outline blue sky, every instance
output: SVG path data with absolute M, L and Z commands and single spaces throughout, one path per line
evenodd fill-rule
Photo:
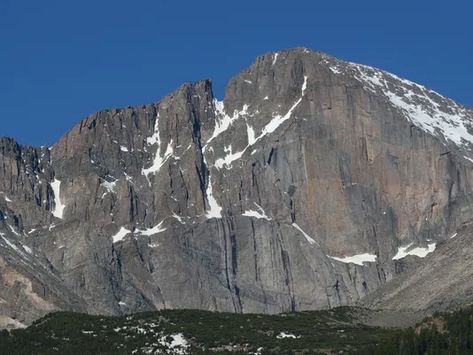
M 429 1 L 376 1 L 254 0 L 224 1 L 209 0 L 193 1 L 163 0 L 86 0 L 76 1 L 54 0 L 0 0 L 0 135 L 14 136 L 20 143 L 36 145 L 51 144 L 81 119 L 100 109 L 155 102 L 184 82 L 208 78 L 213 81 L 215 94 L 222 98 L 225 85 L 231 77 L 250 64 L 257 55 L 284 48 L 302 46 L 324 51 L 337 57 L 379 67 L 424 84 L 462 103 L 473 106 L 473 28 L 471 21 L 473 6 L 470 1 L 433 2 Z

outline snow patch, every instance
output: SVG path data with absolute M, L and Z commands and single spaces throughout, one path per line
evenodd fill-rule
M 206 191 L 207 200 L 208 204 L 206 213 L 206 217 L 210 219 L 211 218 L 221 218 L 222 216 L 222 208 L 218 203 L 217 201 L 213 195 L 213 191 L 212 180 L 210 170 L 211 169 L 207 162 L 207 160 L 205 156 L 205 149 L 204 152 L 203 157 L 204 163 L 208 169 L 208 179 Z
M 119 180 L 116 180 L 111 182 L 107 181 L 104 181 L 100 184 L 110 193 L 114 193 L 115 191 L 116 185 L 118 181 Z
M 301 338 L 301 335 L 297 336 L 293 334 L 286 332 L 282 331 L 284 332 L 280 332 L 276 337 L 278 339 L 285 339 L 289 338 L 293 339 L 297 339 Z
M 208 204 L 208 208 L 206 213 L 206 217 L 209 218 L 221 218 L 222 216 L 222 208 L 218 203 L 213 195 L 213 190 L 211 178 L 210 173 L 209 174 L 208 179 L 208 183 L 206 191 L 206 193 Z
M 254 144 L 256 142 L 254 129 L 249 125 L 247 123 L 247 135 L 248 145 L 250 146 Z
M 172 139 L 170 141 L 163 156 L 161 154 L 161 145 L 159 129 L 159 111 L 156 117 L 155 130 L 153 135 L 147 139 L 147 143 L 151 145 L 158 145 L 157 149 L 155 157 L 154 157 L 152 165 L 148 168 L 142 168 L 142 174 L 147 177 L 151 174 L 155 174 L 159 172 L 160 169 L 171 155 L 173 154 Z
M 62 219 L 63 217 L 64 210 L 66 206 L 65 205 L 61 203 L 60 195 L 60 191 L 61 181 L 60 181 L 55 178 L 53 182 L 49 183 L 53 191 L 54 197 L 54 206 L 51 212 L 56 217 Z
M 188 353 L 188 349 L 190 346 L 188 342 L 185 338 L 182 333 L 176 333 L 178 334 L 165 335 L 161 337 L 158 341 L 161 345 L 167 348 L 166 354 L 167 353 L 179 355 L 184 355 Z
M 260 211 L 251 210 L 247 210 L 242 213 L 242 216 L 254 218 L 259 219 L 265 219 L 269 221 L 272 219 L 268 217 L 262 208 L 262 207 L 255 203 L 254 203 L 257 207 L 259 210 Z
M 306 90 L 307 86 L 307 78 L 308 77 L 304 76 L 304 81 L 302 85 L 301 91 L 301 96 L 293 105 L 284 116 L 278 115 L 273 118 L 263 129 L 261 133 L 255 140 L 255 142 L 259 140 L 268 134 L 272 133 L 283 123 L 291 117 L 294 110 L 301 102 Z
M 137 230 L 137 234 L 138 233 L 145 236 L 151 236 L 165 231 L 167 229 L 162 227 L 164 221 L 161 221 L 159 224 L 151 228 L 146 229 L 142 230 Z
M 410 249 L 413 244 L 414 243 L 411 243 L 406 246 L 402 247 L 399 247 L 397 252 L 396 255 L 391 259 L 394 260 L 398 260 L 403 258 L 409 255 L 413 255 L 418 257 L 423 258 L 434 251 L 435 251 L 436 247 L 436 243 L 429 243 L 426 248 L 421 247 L 417 247 Z
M 206 144 L 203 149 L 205 151 L 207 145 L 213 140 L 228 129 L 236 120 L 243 116 L 248 115 L 248 105 L 244 104 L 242 109 L 239 111 L 235 110 L 231 116 L 225 113 L 223 101 L 214 100 L 215 107 L 217 116 L 221 117 L 220 121 L 216 119 L 214 131 L 211 137 L 207 140 Z
M 175 219 L 180 223 L 183 224 L 185 224 L 185 221 L 184 223 L 183 218 L 175 213 L 173 213 L 172 216 Z
M 248 146 L 243 150 L 239 152 L 234 153 L 233 154 L 231 144 L 229 147 L 225 147 L 224 151 L 227 153 L 225 157 L 217 159 L 214 164 L 214 165 L 217 169 L 221 169 L 223 166 L 227 166 L 227 167 L 231 166 L 232 162 L 241 158 L 244 153 L 248 147 Z
M 407 119 L 424 131 L 433 136 L 440 137 L 452 142 L 458 146 L 464 147 L 471 151 L 471 145 L 473 142 L 473 135 L 469 133 L 467 128 L 471 123 L 472 117 L 472 113 L 465 108 L 433 91 L 425 87 L 381 70 L 358 64 L 349 63 L 349 65 L 355 72 L 355 78 L 365 85 L 365 88 L 375 93 L 380 92 L 390 101 L 392 105 L 404 113 Z
M 126 181 L 132 182 L 133 181 L 133 177 L 129 175 L 128 175 L 125 171 L 124 174 Z
M 337 75 L 337 74 L 341 74 L 342 72 L 341 70 L 334 66 L 330 66 L 329 68 L 333 73 Z
M 365 264 L 363 263 L 372 262 L 376 262 L 377 256 L 373 254 L 367 253 L 363 253 L 355 255 L 351 256 L 347 256 L 342 258 L 331 256 L 327 256 L 330 258 L 337 261 L 345 263 L 351 263 L 362 266 Z
M 125 236 L 131 233 L 131 231 L 122 226 L 118 232 L 114 235 L 113 234 L 112 239 L 113 243 L 116 243 L 124 239 Z
M 304 81 L 302 85 L 302 95 L 303 97 L 307 88 L 307 76 L 304 76 Z

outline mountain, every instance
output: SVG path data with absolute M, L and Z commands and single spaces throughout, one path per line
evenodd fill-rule
M 302 47 L 259 56 L 253 64 L 229 81 L 223 102 L 215 99 L 209 80 L 185 84 L 156 104 L 101 111 L 84 119 L 51 147 L 23 147 L 8 137 L 0 140 L 0 305 L 0 324 L 22 326 L 53 310 L 66 310 L 111 315 L 170 308 L 188 308 L 241 313 L 269 313 L 322 309 L 354 304 L 364 299 L 396 309 L 410 306 L 371 297 L 406 275 L 413 275 L 438 253 L 441 245 L 451 243 L 457 252 L 466 247 L 452 236 L 469 223 L 472 215 L 473 111 L 424 87 L 378 69 L 347 62 Z M 443 305 L 455 298 L 455 289 L 445 289 Z M 433 297 L 432 288 L 418 290 L 426 299 Z M 428 301 L 413 306 L 417 311 L 430 307 Z M 473 282 L 466 278 L 464 288 L 470 289 Z M 468 235 L 461 238 L 468 244 Z

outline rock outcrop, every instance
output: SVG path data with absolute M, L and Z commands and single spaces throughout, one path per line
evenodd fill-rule
M 0 314 L 24 324 L 53 309 L 65 309 L 104 314 L 117 314 L 163 308 L 193 308 L 237 312 L 274 312 L 316 309 L 352 304 L 381 287 L 402 270 L 416 268 L 417 263 L 400 258 L 410 253 L 422 256 L 433 251 L 437 243 L 444 241 L 471 218 L 473 111 L 423 87 L 380 70 L 338 60 L 324 54 L 301 48 L 266 54 L 229 82 L 223 102 L 214 98 L 209 80 L 185 85 L 155 104 L 102 111 L 84 119 L 52 147 L 24 147 L 7 138 L 0 139 L 0 266 L 1 270 Z

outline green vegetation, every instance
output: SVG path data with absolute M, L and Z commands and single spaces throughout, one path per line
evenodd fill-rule
M 440 355 L 450 355 L 473 354 L 473 306 L 465 309 L 450 313 L 438 313 L 431 317 L 425 319 L 414 328 L 409 328 L 395 334 L 390 342 L 378 347 L 372 347 L 367 354 L 398 354 L 415 355 L 419 354 Z
M 187 310 L 169 310 L 116 317 L 94 316 L 64 312 L 51 314 L 22 330 L 4 331 L 0 332 L 0 354 L 141 354 L 148 353 L 173 354 L 348 354 L 471 354 L 473 343 L 473 308 L 449 314 L 438 314 L 425 320 L 414 329 L 391 329 L 365 326 L 356 320 L 368 311 L 356 308 L 343 307 L 331 310 L 282 314 L 273 316 L 265 315 L 247 315 Z

